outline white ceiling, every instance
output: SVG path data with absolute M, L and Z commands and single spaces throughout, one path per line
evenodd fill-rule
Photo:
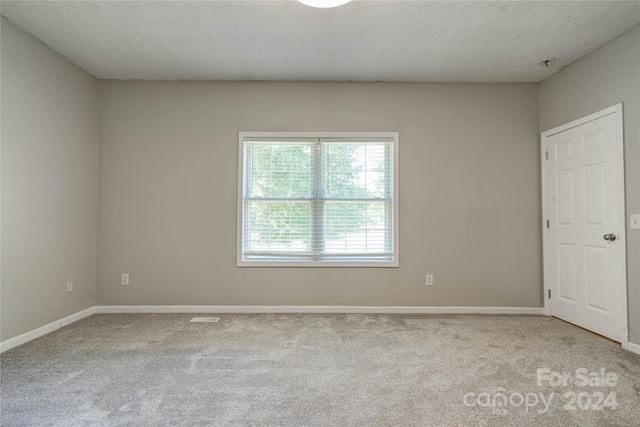
M 185 80 L 354 81 L 425 82 L 537 82 L 624 32 L 640 22 L 640 1 L 621 2 L 613 1 L 492 2 L 376 1 L 358 1 L 333 9 L 314 9 L 294 1 L 237 1 L 197 1 L 137 1 L 1 1 L 1 13 L 19 27 L 32 34 L 99 79 Z M 547 72 L 539 63 L 552 55 L 558 58 Z

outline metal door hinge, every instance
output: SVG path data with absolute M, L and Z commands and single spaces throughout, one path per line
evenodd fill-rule
M 549 156 L 548 157 L 549 152 L 547 150 L 545 153 L 545 159 L 548 160 Z
M 548 298 L 551 299 L 551 289 L 548 289 Z
M 548 219 L 546 222 L 546 228 L 549 229 L 550 227 L 550 222 Z

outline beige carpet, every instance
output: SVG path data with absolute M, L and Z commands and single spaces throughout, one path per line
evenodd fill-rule
M 537 316 L 429 315 L 221 315 L 219 323 L 188 323 L 194 315 L 173 314 L 95 315 L 1 354 L 0 421 L 2 426 L 513 426 L 640 426 L 640 356 L 624 351 L 613 343 L 552 318 Z M 564 374 L 567 384 L 553 383 Z

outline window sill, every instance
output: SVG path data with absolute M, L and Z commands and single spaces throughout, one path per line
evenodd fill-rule
M 399 268 L 399 261 L 395 260 L 396 261 L 380 262 L 281 262 L 271 261 L 267 262 L 253 261 L 237 261 L 237 267 L 242 268 L 253 268 L 251 267 L 268 268 L 275 267 L 279 268 L 283 267 L 290 268 Z

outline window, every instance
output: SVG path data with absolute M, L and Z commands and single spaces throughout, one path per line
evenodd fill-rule
M 345 266 L 398 267 L 398 210 L 397 189 L 398 133 L 392 133 L 267 133 L 241 132 L 240 136 L 238 218 L 238 266 Z

